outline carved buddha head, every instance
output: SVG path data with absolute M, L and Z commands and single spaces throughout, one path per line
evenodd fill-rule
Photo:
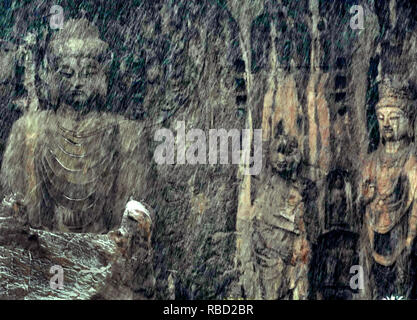
M 390 141 L 398 141 L 404 139 L 412 139 L 414 135 L 413 130 L 414 114 L 415 116 L 412 94 L 408 91 L 406 87 L 401 87 L 398 83 L 385 79 L 379 84 L 379 90 L 380 98 L 376 106 L 376 113 L 378 121 L 380 136 L 382 139 L 383 143 Z
M 48 69 L 50 85 L 52 90 L 52 99 L 57 99 L 56 104 L 64 103 L 72 107 L 76 110 L 84 110 L 103 105 L 107 94 L 107 83 L 109 64 L 109 59 L 108 44 L 100 39 L 98 29 L 83 18 L 76 20 L 68 20 L 62 29 L 57 32 L 52 38 L 47 50 Z

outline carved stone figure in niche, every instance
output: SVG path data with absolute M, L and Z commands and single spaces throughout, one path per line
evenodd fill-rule
M 414 240 L 417 230 L 417 205 L 415 201 L 417 185 L 417 162 L 413 140 L 413 125 L 415 114 L 414 96 L 409 88 L 395 82 L 385 79 L 379 86 L 380 99 L 376 106 L 376 111 L 379 127 L 381 142 L 377 150 L 370 155 L 363 168 L 362 175 L 361 203 L 365 210 L 361 249 L 365 250 L 361 253 L 365 269 L 365 275 L 369 275 L 369 286 L 367 294 L 372 298 L 379 298 L 390 295 L 401 295 L 405 297 L 410 297 L 414 278 L 411 266 Z
M 281 132 L 270 142 L 269 159 L 270 166 L 266 180 L 259 188 L 254 203 L 254 225 L 253 246 L 256 263 L 255 264 L 259 278 L 260 290 L 260 296 L 254 298 L 271 299 L 307 299 L 308 281 L 307 274 L 310 255 L 310 246 L 308 242 L 303 217 L 305 209 L 304 193 L 306 184 L 299 176 L 301 156 L 296 139 Z
M 352 216 L 354 212 L 352 190 L 348 173 L 344 170 L 338 168 L 331 171 L 327 176 L 324 186 L 325 196 L 324 200 L 325 206 L 325 232 L 319 235 L 317 239 L 317 243 L 314 247 L 311 265 L 316 266 L 311 272 L 312 276 L 310 285 L 312 298 L 331 300 L 350 300 L 357 292 L 351 288 L 349 283 L 351 277 L 350 270 L 351 266 L 359 264 L 359 257 L 356 249 L 359 235 L 351 231 L 355 229 L 352 223 Z
M 326 203 L 326 211 L 325 226 L 327 230 L 333 229 L 335 228 L 349 230 L 350 226 L 348 221 L 349 217 L 352 213 L 353 208 L 352 197 L 352 192 L 351 185 L 347 178 L 347 173 L 341 169 L 331 171 L 327 177 L 327 189 L 325 205 Z
M 145 166 L 148 161 L 147 154 L 140 145 L 142 133 L 137 123 L 128 120 L 121 116 L 105 112 L 110 55 L 107 43 L 100 39 L 98 29 L 85 19 L 67 21 L 63 29 L 54 34 L 47 48 L 46 57 L 46 71 L 49 89 L 49 109 L 28 113 L 15 123 L 10 136 L 1 171 L 1 183 L 5 194 L 18 194 L 22 196 L 29 224 L 35 228 L 42 228 L 52 231 L 105 233 L 120 226 L 122 216 L 127 202 L 132 198 L 138 200 L 143 199 L 149 182 Z
M 0 40 L 0 164 L 1 164 L 6 144 L 7 138 L 10 132 L 12 124 L 21 116 L 21 112 L 15 103 L 14 99 L 16 96 L 16 91 L 18 83 L 18 77 L 16 73 L 17 67 L 16 54 L 17 56 L 17 46 L 8 41 Z

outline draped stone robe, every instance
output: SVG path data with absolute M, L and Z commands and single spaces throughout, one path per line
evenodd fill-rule
M 388 154 L 381 148 L 371 154 L 364 167 L 362 177 L 362 203 L 365 207 L 364 223 L 361 238 L 361 264 L 364 268 L 366 283 L 366 292 L 367 298 L 382 298 L 389 295 L 400 295 L 409 297 L 414 280 L 412 265 L 412 247 L 417 229 L 417 206 L 415 202 L 417 183 L 417 160 L 414 154 L 414 144 L 411 145 L 395 154 Z
M 117 115 L 92 111 L 78 123 L 68 119 L 58 112 L 50 110 L 28 113 L 14 124 L 8 143 L 1 171 L 1 182 L 4 195 L 17 194 L 23 197 L 30 226 L 37 228 L 43 228 L 53 231 L 102 233 L 118 227 L 126 204 L 129 199 L 143 201 L 149 180 L 146 167 L 149 162 L 146 150 L 141 142 L 143 137 L 139 124 Z
M 263 184 L 258 191 L 258 196 L 254 202 L 254 223 L 253 246 L 255 266 L 261 291 L 253 298 L 270 299 L 307 299 L 308 289 L 308 280 L 307 275 L 310 258 L 310 250 L 303 218 L 305 209 L 305 205 L 301 194 L 302 188 L 294 182 L 281 179 L 274 175 L 269 182 Z
M 13 124 L 22 114 L 21 109 L 20 111 L 13 99 L 15 87 L 10 84 L 0 84 L 0 139 L 0 165 L 1 165 L 3 157 L 6 147 L 7 139 L 10 133 Z

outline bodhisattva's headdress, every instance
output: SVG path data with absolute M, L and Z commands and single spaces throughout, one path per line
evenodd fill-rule
M 100 39 L 99 31 L 97 27 L 93 25 L 86 19 L 82 18 L 83 19 L 73 19 L 67 20 L 62 30 L 60 30 L 53 36 L 49 45 L 49 54 L 52 54 L 54 58 L 65 56 L 79 56 L 95 58 L 100 60 L 108 58 L 108 44 Z
M 380 82 L 378 86 L 379 94 L 379 100 L 376 106 L 376 110 L 383 107 L 396 107 L 402 110 L 409 119 L 413 121 L 415 114 L 415 94 L 413 88 L 409 84 L 405 85 L 400 84 L 398 81 L 394 81 L 390 79 L 386 78 Z

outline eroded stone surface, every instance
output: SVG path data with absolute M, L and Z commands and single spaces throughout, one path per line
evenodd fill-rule
M 346 1 L 232 1 L 141 1 L 125 1 L 116 10 L 110 2 L 96 2 L 83 11 L 62 1 L 69 18 L 80 18 L 83 14 L 89 22 L 95 21 L 116 57 L 109 94 L 109 121 L 114 120 L 112 113 L 121 113 L 132 121 L 130 126 L 150 129 L 148 133 L 139 130 L 143 142 L 141 150 L 151 155 L 157 146 L 152 136 L 158 128 L 167 128 L 175 132 L 183 120 L 186 132 L 195 127 L 207 133 L 210 128 L 263 130 L 264 168 L 259 176 L 242 176 L 242 166 L 176 164 L 165 166 L 156 165 L 152 160 L 142 162 L 156 169 L 150 179 L 136 179 L 149 195 L 149 200 L 156 213 L 155 228 L 151 243 L 156 253 L 152 262 L 155 273 L 156 297 L 181 299 L 212 298 L 306 298 L 318 299 L 357 298 L 356 292 L 349 287 L 350 266 L 359 264 L 358 236 L 363 228 L 364 213 L 357 203 L 363 163 L 380 143 L 375 107 L 379 94 L 378 83 L 384 75 L 400 75 L 402 79 L 415 81 L 415 5 L 399 1 L 356 1 L 363 7 L 365 15 L 364 29 L 351 29 L 349 6 Z M 47 89 L 51 83 L 40 66 L 50 30 L 34 18 L 48 14 L 51 3 L 34 1 L 15 10 L 16 21 L 8 24 L 12 40 L 24 55 L 24 85 L 27 91 L 22 110 L 39 111 L 48 98 Z M 299 173 L 287 179 L 269 179 L 267 171 L 267 152 L 280 122 L 287 135 L 295 137 L 302 159 Z M 305 234 L 283 241 L 275 241 L 280 225 L 272 221 L 273 226 L 261 227 L 275 212 L 275 206 L 291 213 L 288 195 L 292 189 L 302 211 Z M 269 275 L 261 276 L 255 252 L 265 243 L 285 257 Z M 308 273 L 308 289 L 303 288 L 302 294 L 285 294 L 291 279 L 301 279 Z M 301 259 L 293 265 L 285 253 L 291 245 Z M 24 237 L 18 241 L 24 262 L 30 242 Z M 260 288 L 269 278 L 273 278 L 267 295 Z M 103 289 L 109 297 L 117 297 L 118 289 Z M 53 240 L 52 233 L 39 234 L 39 239 Z M 91 258 L 93 269 L 101 270 L 100 263 Z M 126 179 L 135 179 L 135 175 L 126 170 Z M 305 239 L 308 244 L 310 253 L 300 245 Z M 111 247 L 96 247 L 105 253 Z M 127 143 L 133 147 L 135 140 L 127 139 Z M 28 134 L 28 145 L 35 136 Z M 120 297 L 128 295 L 120 288 Z M 18 40 L 19 34 L 26 34 L 25 38 Z M 293 267 L 301 272 L 288 272 Z M 33 170 L 30 164 L 25 170 Z
M 32 229 L 27 224 L 20 222 L 13 209 L 3 206 L 0 221 L 0 244 L 1 286 L 0 295 L 2 299 L 148 299 L 153 297 L 154 291 L 154 281 L 152 263 L 152 253 L 147 232 L 144 238 L 140 231 L 144 230 L 141 220 L 132 221 L 127 211 L 121 229 L 105 234 L 58 233 Z M 51 280 L 57 272 L 49 273 L 53 265 L 63 269 L 63 288 L 58 288 L 51 287 Z

